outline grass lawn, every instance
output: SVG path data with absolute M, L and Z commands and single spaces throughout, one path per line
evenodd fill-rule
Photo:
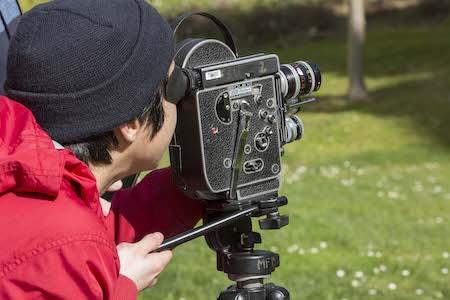
M 396 299 L 450 299 L 450 132 L 450 26 L 446 24 L 439 27 L 386 29 L 369 32 L 367 49 L 367 84 L 371 94 L 371 101 L 363 104 L 349 103 L 345 98 L 346 85 L 345 68 L 345 45 L 340 39 L 320 41 L 301 46 L 279 49 L 269 47 L 259 50 L 278 53 L 284 63 L 304 58 L 317 62 L 323 71 L 323 87 L 318 96 L 319 102 L 309 105 L 306 111 L 300 114 L 306 126 L 306 134 L 303 140 L 285 147 L 283 187 L 282 193 L 291 201 L 282 211 L 290 215 L 290 225 L 278 231 L 263 231 L 263 248 L 274 250 L 281 254 L 281 266 L 273 273 L 272 282 L 290 289 L 291 299 Z M 165 300 L 194 300 L 213 299 L 231 283 L 224 274 L 215 270 L 215 255 L 206 245 L 202 238 L 177 248 L 171 263 L 160 277 L 156 286 L 140 294 L 140 299 Z

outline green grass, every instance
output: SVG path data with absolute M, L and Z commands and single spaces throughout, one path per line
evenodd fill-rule
M 366 59 L 367 85 L 372 97 L 368 103 L 350 103 L 345 96 L 347 86 L 345 72 L 345 43 L 340 39 L 322 41 L 280 49 L 274 46 L 258 49 L 278 53 L 284 62 L 305 59 L 316 61 L 323 71 L 323 87 L 318 95 L 319 102 L 308 105 L 307 110 L 300 114 L 306 126 L 306 135 L 303 140 L 285 147 L 283 187 L 282 193 L 291 201 L 282 211 L 290 215 L 290 225 L 276 232 L 263 231 L 263 248 L 275 250 L 281 255 L 281 265 L 275 272 L 271 281 L 290 289 L 292 299 L 393 299 L 450 299 L 450 274 L 444 274 L 450 267 L 450 258 L 446 258 L 450 249 L 450 44 L 450 25 L 438 27 L 384 29 L 369 33 Z M 213 299 L 230 284 L 225 275 L 215 270 L 215 255 L 201 238 L 180 247 L 174 251 L 174 258 L 161 276 L 156 286 L 140 294 L 140 299 L 165 300 L 188 300 Z M 337 276 L 338 271 L 346 273 L 342 278 Z
M 291 203 L 281 211 L 290 215 L 290 225 L 278 231 L 262 232 L 264 244 L 260 247 L 281 253 L 281 265 L 274 273 L 271 281 L 290 289 L 292 299 L 329 300 L 381 299 L 385 300 L 438 299 L 450 299 L 450 274 L 442 274 L 450 268 L 450 216 L 450 21 L 448 17 L 441 26 L 429 27 L 392 28 L 378 24 L 368 35 L 366 58 L 367 84 L 371 97 L 368 103 L 350 103 L 345 95 L 347 89 L 346 66 L 346 42 L 336 38 L 300 45 L 279 42 L 268 46 L 254 44 L 253 49 L 240 49 L 244 53 L 265 52 L 278 54 L 284 63 L 302 59 L 312 60 L 319 64 L 323 73 L 323 87 L 317 95 L 319 101 L 308 105 L 301 115 L 306 127 L 306 134 L 303 140 L 285 147 L 283 189 L 281 193 L 287 196 Z M 140 294 L 139 299 L 166 300 L 194 300 L 213 299 L 231 283 L 224 274 L 216 271 L 214 254 L 201 238 L 180 247 L 174 251 L 174 259 L 159 278 L 158 284 Z M 208 10 L 216 7 L 218 1 L 196 0 L 151 0 L 164 15 L 171 17 L 194 7 Z M 239 2 L 239 9 L 246 10 L 258 5 L 272 5 L 276 0 Z M 24 10 L 47 0 L 20 0 Z M 283 4 L 298 3 L 297 0 L 285 0 Z M 167 155 L 161 166 L 169 165 Z M 389 289 L 389 284 L 395 284 L 396 290 Z M 315 0 L 306 0 L 301 3 L 315 3 Z M 346 275 L 337 277 L 338 271 Z

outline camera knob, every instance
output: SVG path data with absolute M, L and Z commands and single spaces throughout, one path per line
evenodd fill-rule
M 261 109 L 259 112 L 259 114 L 260 118 L 264 119 L 268 116 L 268 112 L 265 110 Z
M 269 146 L 269 140 L 268 136 L 264 133 L 258 133 L 256 137 L 255 138 L 255 146 L 257 150 L 261 152 L 266 151 Z
M 289 216 L 287 215 L 281 215 L 277 212 L 276 212 L 268 214 L 266 219 L 259 220 L 259 224 L 261 229 L 263 230 L 274 229 L 279 229 L 289 224 Z
M 267 121 L 271 124 L 273 124 L 275 122 L 276 118 L 274 115 L 268 115 L 267 117 Z
M 266 128 L 265 126 L 264 133 L 265 133 L 269 136 L 273 134 L 273 132 L 272 128 L 271 128 L 267 126 Z

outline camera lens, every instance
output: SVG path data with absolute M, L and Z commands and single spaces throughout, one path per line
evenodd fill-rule
M 285 144 L 290 143 L 303 137 L 304 129 L 302 121 L 296 116 L 289 116 L 291 117 L 286 117 L 285 121 L 286 131 Z
M 285 64 L 280 66 L 281 85 L 284 99 L 289 99 L 296 98 L 300 96 L 308 95 L 315 91 L 319 89 L 321 85 L 321 74 L 319 69 L 317 65 L 312 62 L 299 61 L 291 64 Z

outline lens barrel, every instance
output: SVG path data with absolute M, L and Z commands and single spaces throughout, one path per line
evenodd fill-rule
M 302 121 L 296 116 L 285 117 L 286 131 L 285 144 L 301 139 L 303 136 L 304 131 L 304 127 Z
M 321 74 L 319 69 L 317 65 L 312 62 L 299 61 L 294 63 L 281 65 L 280 68 L 281 83 L 284 99 L 290 99 L 311 94 L 319 89 L 321 85 Z

